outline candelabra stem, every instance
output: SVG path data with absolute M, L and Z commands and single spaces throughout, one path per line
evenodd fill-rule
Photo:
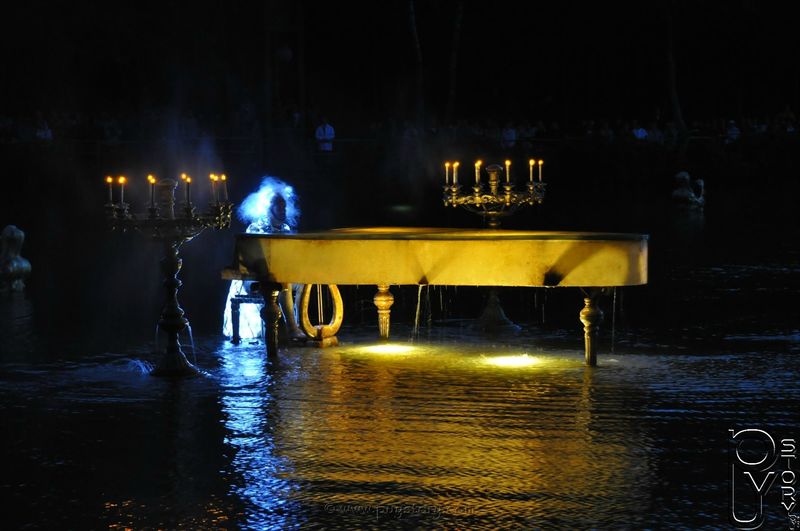
M 480 330 L 489 334 L 511 333 L 520 331 L 521 327 L 512 322 L 506 315 L 501 305 L 497 288 L 491 288 L 489 291 L 486 305 L 477 323 Z
M 179 334 L 188 327 L 189 321 L 184 316 L 184 312 L 178 301 L 177 294 L 182 282 L 177 278 L 183 262 L 179 257 L 179 248 L 183 241 L 179 239 L 172 239 L 164 241 L 164 256 L 161 262 L 164 279 L 163 283 L 165 290 L 165 302 L 159 322 L 159 328 L 167 334 L 167 345 L 160 361 L 151 373 L 153 376 L 172 377 L 182 377 L 199 375 L 198 369 L 188 361 L 181 348 L 179 340 Z
M 483 331 L 490 334 L 505 333 L 511 333 L 520 331 L 521 327 L 512 322 L 506 315 L 501 305 L 497 288 L 491 288 L 488 294 L 487 303 L 478 321 L 478 327 Z M 498 215 L 489 215 L 487 221 L 489 229 L 499 229 L 501 221 Z

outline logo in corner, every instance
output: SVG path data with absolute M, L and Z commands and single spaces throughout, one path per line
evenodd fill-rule
M 777 482 L 778 504 L 777 510 L 786 514 L 790 525 L 789 529 L 800 530 L 800 516 L 795 514 L 796 502 L 796 441 L 792 438 L 781 439 L 779 445 L 771 434 L 764 430 L 755 428 L 738 430 L 730 429 L 729 459 L 730 475 L 730 499 L 729 518 L 736 529 L 751 530 L 760 528 L 765 522 L 765 499 Z

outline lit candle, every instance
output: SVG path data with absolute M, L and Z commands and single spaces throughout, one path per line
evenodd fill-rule
M 480 167 L 483 161 L 479 160 L 475 163 L 475 181 L 476 185 L 480 183 Z
M 511 162 L 510 160 L 506 160 L 505 162 L 506 172 L 506 182 L 509 183 L 510 183 L 510 168 Z
M 539 160 L 538 163 L 539 172 L 538 174 L 539 182 L 542 182 L 542 177 L 543 165 L 544 161 L 543 160 Z
M 459 162 L 454 162 L 453 165 L 453 186 L 457 185 L 458 169 L 458 168 L 460 164 Z
M 156 180 L 153 175 L 149 175 L 148 174 L 147 179 L 150 184 L 150 208 L 154 208 L 155 206 L 154 197 L 154 193 Z
M 445 184 L 446 186 L 449 182 L 449 174 L 450 162 L 445 162 Z
M 222 180 L 223 188 L 223 201 L 227 202 L 228 200 L 227 179 L 226 175 L 222 174 L 220 177 L 221 182 Z
M 212 191 L 212 195 L 214 202 L 218 202 L 218 199 L 216 190 L 216 186 L 217 176 L 214 174 L 210 174 L 210 178 Z
M 127 180 L 124 176 L 120 176 L 118 179 L 118 183 L 120 184 L 120 204 L 124 204 L 124 186 L 127 181 Z
M 105 180 L 108 185 L 108 202 L 109 204 L 113 204 L 113 179 L 111 176 L 107 176 Z
M 187 204 L 191 204 L 190 190 L 190 186 L 192 181 L 191 177 L 187 175 L 185 180 L 186 184 L 186 195 L 185 200 Z
M 535 160 L 534 159 L 530 159 L 529 162 L 529 176 L 530 182 L 533 182 L 533 168 L 535 164 Z

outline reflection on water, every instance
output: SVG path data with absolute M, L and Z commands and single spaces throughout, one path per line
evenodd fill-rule
M 234 452 L 231 468 L 241 476 L 232 485 L 232 492 L 239 496 L 247 507 L 242 524 L 253 527 L 286 528 L 293 516 L 284 509 L 294 485 L 287 479 L 287 472 L 291 470 L 291 462 L 284 457 L 275 453 L 274 415 L 275 399 L 272 395 L 274 384 L 273 376 L 269 372 L 262 347 L 242 349 L 225 344 L 220 348 L 221 364 L 218 375 L 220 387 L 220 400 L 226 431 L 224 441 Z
M 520 369 L 499 368 L 486 363 L 495 353 L 459 344 L 443 347 L 417 347 L 413 353 L 368 355 L 358 348 L 328 352 L 300 363 L 309 363 L 303 382 L 295 381 L 283 391 L 296 397 L 290 403 L 299 410 L 281 427 L 296 440 L 285 453 L 296 465 L 293 479 L 306 487 L 296 493 L 304 506 L 315 507 L 318 514 L 331 513 L 333 527 L 352 528 L 367 522 L 386 522 L 401 516 L 407 520 L 491 529 L 504 526 L 534 525 L 552 521 L 555 514 L 575 522 L 619 521 L 614 514 L 621 505 L 646 503 L 648 472 L 647 460 L 632 463 L 629 437 L 637 440 L 637 428 L 622 420 L 619 428 L 600 435 L 593 424 L 596 390 L 593 371 L 585 371 L 578 356 L 541 355 L 541 363 Z M 599 514 L 588 514 L 589 507 L 608 506 Z M 614 476 L 628 478 L 625 482 L 611 481 Z M 504 358 L 518 355 L 501 352 Z M 587 513 L 576 520 L 575 513 Z
M 4 453 L 11 466 L 2 486 L 12 498 L 24 495 L 32 509 L 59 506 L 65 522 L 87 522 L 98 513 L 111 527 L 236 526 L 251 528 L 296 528 L 324 523 L 331 530 L 409 525 L 494 529 L 529 527 L 639 527 L 657 524 L 712 528 L 725 521 L 725 439 L 727 427 L 753 424 L 791 430 L 798 402 L 792 395 L 791 360 L 773 352 L 766 373 L 762 353 L 715 356 L 622 353 L 602 359 L 599 369 L 584 368 L 580 351 L 455 342 L 407 345 L 403 348 L 374 349 L 359 335 L 351 334 L 357 341 L 337 349 L 284 351 L 279 367 L 269 367 L 260 346 L 234 347 L 209 340 L 202 347 L 211 356 L 201 362 L 217 366 L 206 378 L 174 385 L 143 375 L 139 364 L 105 357 L 79 364 L 30 367 L 19 364 L 4 366 L 1 391 L 5 425 L 19 430 L 23 421 L 39 424 Z M 33 468 L 14 466 L 20 458 Z
M 175 384 L 147 376 L 148 346 L 119 353 L 81 351 L 65 342 L 37 346 L 29 332 L 5 335 L 0 363 L 0 413 L 4 434 L 0 494 L 14 510 L 5 515 L 7 528 L 296 528 L 358 529 L 403 527 L 490 529 L 547 528 L 719 528 L 727 525 L 728 497 L 727 429 L 761 427 L 779 436 L 797 437 L 800 400 L 796 392 L 798 336 L 796 321 L 781 310 L 785 286 L 796 286 L 796 266 L 756 265 L 675 267 L 670 273 L 682 290 L 671 289 L 668 302 L 695 319 L 673 320 L 666 329 L 619 329 L 615 354 L 601 354 L 597 370 L 583 367 L 579 324 L 568 330 L 530 330 L 501 342 L 444 331 L 428 342 L 374 344 L 372 329 L 344 331 L 343 346 L 329 349 L 297 348 L 282 351 L 278 364 L 269 365 L 260 345 L 233 346 L 215 338 L 197 338 L 198 363 L 209 371 L 205 377 Z M 785 527 L 774 496 L 764 502 L 770 525 Z M 748 303 L 738 305 L 737 287 L 748 292 Z M 20 306 L 15 322 L 26 324 L 26 310 Z M 399 326 L 394 337 L 410 337 Z
M 76 364 L 31 367 L 6 363 L 0 388 L 4 424 L 19 434 L 5 453 L 4 492 L 32 509 L 17 516 L 46 524 L 104 521 L 111 527 L 198 527 L 297 528 L 323 523 L 330 529 L 406 526 L 488 529 L 565 527 L 720 526 L 726 511 L 726 431 L 729 426 L 766 425 L 789 433 L 795 426 L 793 360 L 778 353 L 752 353 L 725 356 L 620 354 L 602 359 L 598 370 L 583 368 L 580 350 L 454 342 L 401 344 L 388 349 L 372 348 L 363 336 L 351 334 L 352 345 L 325 350 L 303 349 L 282 352 L 280 364 L 271 368 L 259 346 L 234 347 L 208 339 L 200 345 L 205 366 L 216 366 L 207 377 L 176 385 L 145 376 L 137 364 L 107 356 Z M 22 421 L 37 426 L 21 433 Z

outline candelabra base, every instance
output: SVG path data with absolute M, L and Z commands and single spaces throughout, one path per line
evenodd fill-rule
M 198 376 L 202 373 L 200 370 L 187 360 L 186 356 L 182 351 L 178 350 L 177 352 L 165 352 L 156 367 L 149 373 L 153 376 L 171 378 L 182 378 Z
M 500 303 L 497 289 L 492 288 L 489 292 L 487 303 L 480 317 L 475 324 L 476 328 L 486 333 L 494 334 L 501 333 L 513 333 L 521 331 L 521 327 L 512 322 L 506 315 Z

